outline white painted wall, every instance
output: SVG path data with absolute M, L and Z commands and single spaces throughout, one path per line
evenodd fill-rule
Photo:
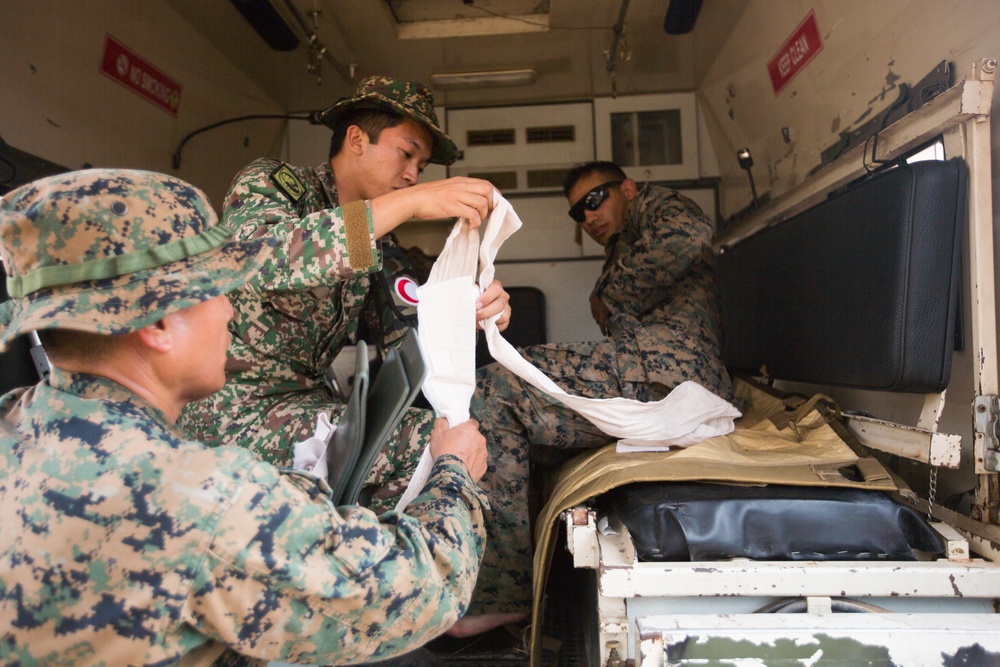
M 854 129 L 896 101 L 899 83 L 915 84 L 944 59 L 956 65 L 955 81 L 967 76 L 973 62 L 985 57 L 1000 57 L 1000 5 L 994 0 L 895 0 L 876 2 L 861 0 L 750 0 L 725 46 L 721 50 L 698 90 L 722 176 L 720 212 L 726 218 L 750 203 L 749 181 L 736 162 L 736 149 L 750 147 L 755 158 L 754 175 L 759 194 L 770 190 L 772 199 L 800 182 L 820 163 L 820 152 L 837 142 L 840 133 Z M 809 12 L 814 11 L 824 47 L 778 95 L 773 92 L 766 64 Z M 994 157 L 1000 150 L 1000 124 L 992 123 Z M 782 137 L 781 128 L 788 128 L 789 142 Z
M 4 64 L 0 84 L 0 136 L 8 145 L 72 169 L 91 166 L 140 168 L 174 174 L 204 189 L 218 210 L 233 175 L 257 156 L 279 154 L 284 151 L 284 121 L 249 121 L 220 128 L 193 138 L 183 150 L 181 168 L 174 172 L 170 159 L 179 141 L 190 131 L 220 120 L 244 115 L 284 113 L 284 109 L 259 90 L 163 0 L 89 0 L 85 3 L 62 0 L 32 0 L 28 2 L 4 1 L 0 18 L 0 58 Z M 176 117 L 99 72 L 106 32 L 181 85 L 180 109 Z
M 820 152 L 837 142 L 840 133 L 856 129 L 897 100 L 899 83 L 915 84 L 943 60 L 954 63 L 954 82 L 970 76 L 972 64 L 985 57 L 1000 58 L 1000 5 L 994 0 L 895 0 L 884 2 L 865 0 L 751 0 L 698 91 L 721 171 L 720 207 L 724 218 L 749 205 L 751 197 L 747 175 L 737 166 L 736 149 L 750 146 L 755 160 L 753 171 L 759 195 L 768 191 L 773 199 L 805 180 L 820 163 Z M 976 361 L 971 350 L 970 306 L 967 281 L 964 310 L 967 351 L 954 354 L 952 376 L 939 430 L 963 435 L 963 472 L 942 470 L 939 485 L 942 496 L 971 487 L 973 367 Z M 824 48 L 777 95 L 773 92 L 766 64 L 810 11 L 814 11 Z M 864 409 L 885 420 L 916 424 L 924 397 L 823 388 L 847 409 Z M 999 223 L 1000 183 L 996 164 L 1000 163 L 1000 124 L 994 114 L 991 127 L 994 227 Z M 926 467 L 909 480 L 916 486 L 927 485 Z M 818 388 L 792 385 L 788 388 L 810 394 Z M 996 88 L 992 107 L 995 115 L 998 109 Z M 787 127 L 788 141 L 781 134 Z

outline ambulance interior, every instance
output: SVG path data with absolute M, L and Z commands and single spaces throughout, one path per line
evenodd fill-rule
M 533 625 L 519 650 L 491 656 L 475 650 L 447 657 L 448 664 L 573 665 L 757 664 L 828 659 L 828 664 L 1000 664 L 1000 483 L 1000 413 L 994 271 L 1000 137 L 991 122 L 1000 14 L 995 0 L 356 0 L 94 0 L 82 5 L 60 0 L 0 4 L 4 63 L 0 91 L 0 193 L 45 174 L 88 166 L 129 166 L 174 174 L 204 189 L 218 209 L 232 177 L 257 156 L 274 156 L 300 166 L 326 161 L 330 131 L 309 117 L 352 91 L 364 76 L 383 74 L 430 84 L 442 123 L 463 154 L 452 167 L 429 166 L 423 180 L 470 174 L 493 181 L 525 223 L 497 256 L 496 275 L 517 298 L 509 340 L 515 344 L 598 339 L 587 299 L 605 253 L 568 218 L 561 184 L 569 167 L 595 159 L 615 160 L 637 181 L 665 184 L 689 196 L 715 219 L 727 366 L 742 378 L 742 396 L 782 413 L 774 428 L 800 443 L 824 433 L 849 449 L 848 459 L 790 483 L 803 490 L 761 520 L 774 526 L 832 478 L 850 505 L 858 488 L 881 488 L 895 520 L 905 514 L 912 553 L 881 556 L 847 545 L 856 558 L 806 557 L 793 542 L 746 554 L 665 554 L 615 512 L 638 480 L 668 490 L 639 521 L 673 526 L 669 508 L 692 508 L 706 486 L 722 489 L 708 522 L 738 516 L 754 503 L 733 490 L 782 486 L 783 467 L 762 479 L 740 473 L 651 471 L 604 450 L 546 483 L 550 499 L 537 520 Z M 452 221 L 411 222 L 397 231 L 398 240 L 432 258 L 440 252 Z M 29 339 L 0 357 L 2 391 L 36 380 Z M 798 534 L 849 532 L 861 517 L 805 513 Z M 518 302 L 532 314 L 518 327 Z

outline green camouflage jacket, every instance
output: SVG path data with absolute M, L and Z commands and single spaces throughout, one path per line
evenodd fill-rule
M 236 315 L 229 327 L 235 336 L 230 351 L 230 371 L 238 382 L 252 385 L 259 396 L 322 386 L 324 372 L 343 346 L 353 343 L 360 327 L 377 335 L 374 342 L 381 350 L 397 341 L 415 319 L 415 312 L 402 314 L 390 295 L 383 266 L 384 250 L 394 258 L 401 254 L 393 243 L 374 239 L 370 210 L 365 203 L 356 202 L 340 207 L 329 162 L 315 168 L 294 167 L 272 159 L 258 159 L 238 174 L 228 193 L 222 219 L 241 239 L 269 234 L 280 240 L 255 283 L 230 294 Z M 234 395 L 232 404 L 238 405 L 238 397 Z
M 622 229 L 606 248 L 607 259 L 593 291 L 610 312 L 603 331 L 615 341 L 623 380 L 633 382 L 658 382 L 671 388 L 678 383 L 677 371 L 682 368 L 687 376 L 727 399 L 732 395 L 730 379 L 721 360 L 721 321 L 718 302 L 719 298 L 710 246 L 715 229 L 713 223 L 692 200 L 669 188 L 647 185 L 642 187 L 627 209 Z
M 163 415 L 126 389 L 108 380 L 54 370 L 50 381 L 0 397 L 0 567 L 0 664 L 129 665 L 175 664 L 183 657 L 205 663 L 227 646 L 257 658 L 335 665 L 401 653 L 442 633 L 467 609 L 485 539 L 476 488 L 459 460 L 448 455 L 436 462 L 430 483 L 404 515 L 388 513 L 380 518 L 360 507 L 334 508 L 325 482 L 272 467 L 241 447 L 208 448 L 184 439 L 164 424 Z

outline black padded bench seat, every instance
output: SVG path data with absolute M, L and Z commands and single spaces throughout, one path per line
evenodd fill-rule
M 895 392 L 940 393 L 948 384 L 955 341 L 956 308 L 960 298 L 960 262 L 967 193 L 967 168 L 963 160 L 920 162 L 890 169 L 724 251 L 717 257 L 724 339 L 724 361 L 729 369 L 787 380 Z
M 630 531 L 640 561 L 703 561 L 736 558 L 763 560 L 916 560 L 920 552 L 937 557 L 944 553 L 944 543 L 915 511 L 892 500 L 884 492 L 847 488 L 797 487 L 776 485 L 753 487 L 689 482 L 675 483 L 634 483 L 610 491 L 603 499 Z

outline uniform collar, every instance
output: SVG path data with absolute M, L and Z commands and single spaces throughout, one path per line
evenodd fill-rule
M 91 400 L 105 400 L 111 402 L 126 403 L 134 406 L 144 412 L 158 423 L 180 435 L 176 428 L 170 423 L 164 413 L 141 397 L 119 384 L 107 378 L 95 375 L 67 371 L 53 366 L 47 383 L 54 389 Z
M 339 206 L 339 196 L 335 181 L 331 163 L 328 160 L 317 168 L 318 179 L 323 189 L 326 198 L 331 207 Z

